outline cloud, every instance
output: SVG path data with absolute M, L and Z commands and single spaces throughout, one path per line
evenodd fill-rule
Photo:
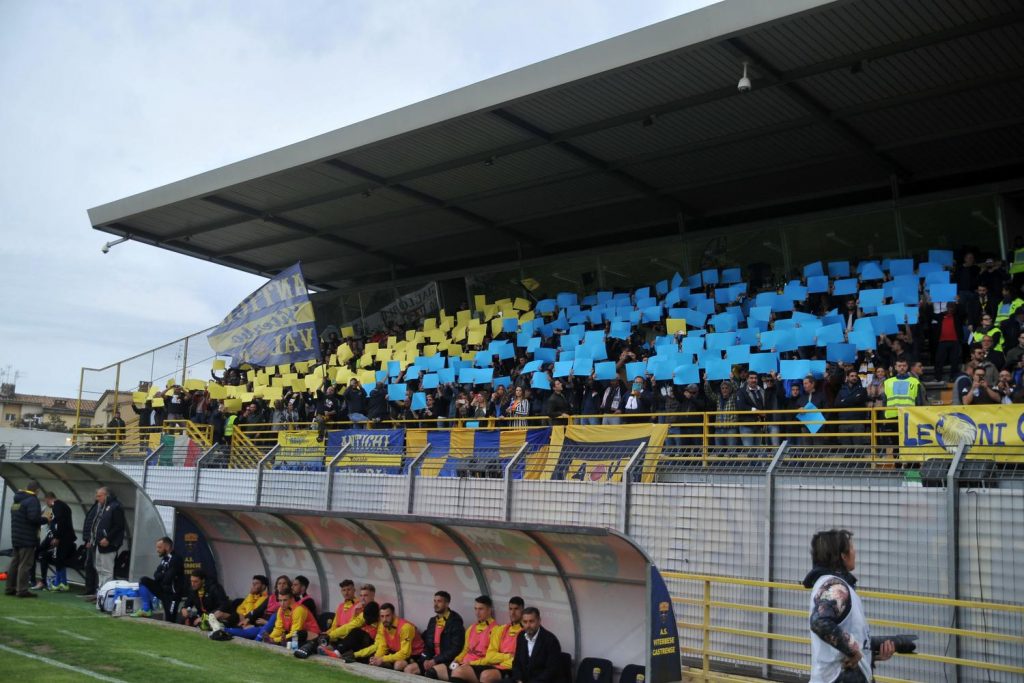
M 633 3 L 529 0 L 522 2 L 395 0 L 388 2 L 207 2 L 197 0 L 168 3 L 94 2 L 0 3 L 0 86 L 6 98 L 0 110 L 0 248 L 6 283 L 0 321 L 3 343 L 0 366 L 12 365 L 23 373 L 20 391 L 74 395 L 80 366 L 104 365 L 215 323 L 263 280 L 250 275 L 130 242 L 101 255 L 99 247 L 110 237 L 90 229 L 86 209 L 315 135 L 705 5 L 706 1 Z

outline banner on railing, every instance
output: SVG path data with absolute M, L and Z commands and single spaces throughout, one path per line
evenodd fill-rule
M 420 469 L 420 476 L 441 477 L 466 475 L 502 477 L 504 462 L 526 445 L 526 456 L 549 444 L 551 433 L 550 426 L 528 429 L 496 430 L 484 430 L 472 428 L 458 428 L 443 430 L 409 429 L 407 433 L 409 457 L 417 455 L 428 443 L 430 447 Z M 517 472 L 512 472 L 513 478 L 522 478 L 522 465 Z
M 322 460 L 324 449 L 323 442 L 318 440 L 319 431 L 308 429 L 303 430 L 285 430 L 278 432 L 277 442 L 280 448 L 276 456 L 277 461 L 285 462 L 294 461 L 312 461 L 318 463 Z
M 552 428 L 550 448 L 539 451 L 529 459 L 525 478 L 530 479 L 575 479 L 585 481 L 622 482 L 622 470 L 626 465 L 631 454 L 629 450 L 634 449 L 642 443 L 647 443 L 645 458 L 646 464 L 642 481 L 653 481 L 655 466 L 668 432 L 668 425 L 647 423 L 632 425 L 602 425 L 596 426 L 574 425 Z M 605 457 L 601 457 L 602 450 L 594 446 L 606 446 Z
M 901 408 L 899 418 L 899 440 L 901 456 L 931 456 L 954 453 L 961 444 L 972 446 L 1011 446 L 1024 447 L 1024 405 L 1003 405 L 965 406 L 933 406 Z
M 650 592 L 650 658 L 649 679 L 650 683 L 668 683 L 683 680 L 679 648 L 678 630 L 670 593 L 658 569 L 652 564 L 650 568 L 649 586 Z
M 349 445 L 347 450 L 335 466 L 352 470 L 389 474 L 401 474 L 406 447 L 406 429 L 348 429 L 329 432 L 327 438 L 327 461 L 344 446 Z

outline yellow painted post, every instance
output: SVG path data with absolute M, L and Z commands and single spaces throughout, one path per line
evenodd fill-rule
M 78 399 L 76 405 L 76 418 L 72 433 L 72 443 L 77 445 L 80 426 L 81 408 L 84 380 L 84 367 L 82 367 L 80 371 L 80 382 L 78 395 Z
M 711 648 L 710 638 L 711 614 L 711 581 L 706 579 L 703 583 L 703 616 L 702 647 L 701 651 L 702 659 L 702 667 L 705 677 L 710 671 L 710 661 L 709 652 Z
M 877 424 L 876 420 L 877 416 L 877 408 L 872 408 L 870 412 L 870 441 L 873 452 L 877 447 Z
M 702 452 L 703 466 L 708 467 L 708 449 L 710 444 L 709 431 L 709 420 L 708 413 L 704 412 L 701 417 L 702 427 Z

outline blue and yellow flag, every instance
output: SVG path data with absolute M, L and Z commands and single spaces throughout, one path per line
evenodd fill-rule
M 217 354 L 230 356 L 235 364 L 248 363 L 259 366 L 280 365 L 309 360 L 319 360 L 319 341 L 316 334 L 314 314 L 300 266 L 297 262 L 247 297 L 227 315 L 208 337 L 210 345 Z

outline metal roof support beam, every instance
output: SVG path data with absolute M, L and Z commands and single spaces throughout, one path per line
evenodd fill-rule
M 491 111 L 492 114 L 544 141 L 550 143 L 574 159 L 622 183 L 631 189 L 653 199 L 671 204 L 676 209 L 688 215 L 699 215 L 700 211 L 694 207 L 687 206 L 653 186 L 613 166 L 609 163 L 564 140 L 556 140 L 550 133 L 512 113 L 500 108 Z
M 383 186 L 426 205 L 436 208 L 443 209 L 484 228 L 495 230 L 515 240 L 524 240 L 532 243 L 532 238 L 521 234 L 513 230 L 501 227 L 489 219 L 449 202 L 398 183 L 388 183 L 387 179 L 340 160 L 334 159 L 325 163 Z
M 344 247 L 365 255 L 369 255 L 388 260 L 407 267 L 412 264 L 400 257 L 383 252 L 376 254 L 371 254 L 364 245 L 336 235 L 323 233 L 315 228 L 296 221 L 260 211 L 254 208 L 212 195 L 201 198 L 206 202 L 241 213 L 254 218 L 300 233 L 305 237 L 311 237 L 323 240 L 335 245 Z M 214 253 L 219 256 L 225 252 Z
M 836 120 L 831 111 L 802 87 L 790 82 L 780 82 L 783 74 L 762 56 L 739 38 L 731 38 L 721 43 L 723 47 L 750 63 L 778 84 L 788 97 L 816 118 L 818 122 L 839 135 L 861 152 L 887 173 L 905 179 L 910 177 L 910 172 L 888 156 L 878 152 L 873 144 L 850 124 Z
M 551 134 L 550 140 L 535 139 L 511 144 L 396 175 L 381 182 L 370 181 L 366 184 L 291 202 L 270 208 L 267 213 L 278 214 L 360 194 L 375 187 L 390 187 L 396 184 L 484 161 L 489 158 L 504 156 L 626 124 L 639 122 L 651 114 L 662 115 L 737 95 L 733 86 L 650 107 Z M 975 22 L 955 26 L 911 39 L 896 42 L 780 73 L 775 81 L 760 87 L 776 87 L 834 70 L 915 50 L 1024 21 L 1024 9 Z M 171 241 L 233 226 L 251 220 L 245 213 L 236 218 L 225 218 L 171 233 L 161 240 Z M 107 226 L 97 225 L 98 230 Z

